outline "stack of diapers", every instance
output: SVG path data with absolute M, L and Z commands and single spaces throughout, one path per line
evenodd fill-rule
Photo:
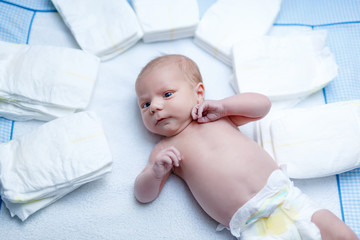
M 97 76 L 100 61 L 98 57 L 80 50 L 60 47 L 48 46 L 31 46 L 23 44 L 17 44 L 0 41 L 0 116 L 13 120 L 22 121 L 33 119 L 47 121 L 73 113 L 76 109 L 85 109 L 90 101 Z
M 88 52 L 95 54 L 103 60 L 108 60 L 123 52 L 135 44 L 142 36 L 142 32 L 137 20 L 136 16 L 133 10 L 126 0 L 51 0 L 63 19 L 65 23 L 72 33 L 77 42 L 82 49 Z
M 311 178 L 328 176 L 341 173 L 347 171 L 360 167 L 360 100 L 354 100 L 329 104 L 325 105 L 308 108 L 297 108 L 277 111 L 260 121 L 258 129 L 259 133 L 259 142 L 274 158 L 279 166 L 286 166 L 290 178 Z
M 251 39 L 255 37 L 261 36 L 266 34 L 272 26 L 280 10 L 281 0 L 219 0 L 209 8 L 202 18 L 195 33 L 195 43 L 207 51 L 230 66 L 232 63 L 232 48 L 234 43 L 244 39 Z
M 258 92 L 268 96 L 271 100 L 280 101 L 298 98 L 303 98 L 321 89 L 337 76 L 337 65 L 331 52 L 326 45 L 326 38 L 327 34 L 326 30 L 314 31 L 310 30 L 301 32 L 293 32 L 286 35 L 263 36 L 249 40 L 242 40 L 235 44 L 233 48 L 233 69 L 235 77 L 235 82 L 233 85 L 238 92 Z
M 99 117 L 93 112 L 88 111 L 74 114 L 48 122 L 31 132 L 19 138 L 0 145 L 0 168 L 1 196 L 12 216 L 17 215 L 21 220 L 25 220 L 32 214 L 40 209 L 45 207 L 70 192 L 84 184 L 100 178 L 111 171 L 112 162 L 112 158 L 102 126 Z
M 197 0 L 132 0 L 133 6 L 144 34 L 143 39 L 144 42 L 151 42 L 176 39 L 188 37 L 192 37 L 199 22 L 199 12 Z

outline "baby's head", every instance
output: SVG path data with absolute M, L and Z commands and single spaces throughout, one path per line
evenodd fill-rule
M 140 73 L 136 81 L 136 91 L 139 106 L 144 123 L 149 131 L 165 136 L 173 136 L 183 129 L 192 121 L 191 114 L 192 108 L 198 103 L 203 102 L 204 89 L 200 72 L 195 62 L 185 56 L 179 55 L 166 55 L 154 59 L 147 64 Z
M 167 55 L 158 57 L 150 61 L 141 71 L 136 81 L 136 86 L 137 88 L 139 82 L 141 79 L 146 78 L 146 75 L 154 70 L 159 70 L 161 66 L 162 67 L 170 66 L 173 64 L 179 68 L 183 73 L 189 81 L 189 83 L 196 85 L 202 82 L 202 77 L 200 73 L 199 69 L 197 65 L 194 61 L 189 58 L 185 56 L 176 54 L 171 54 L 173 55 Z

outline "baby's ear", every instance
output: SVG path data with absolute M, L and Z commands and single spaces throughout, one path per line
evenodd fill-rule
M 205 91 L 204 86 L 202 82 L 198 83 L 195 87 L 195 89 L 197 96 L 197 102 L 198 104 L 203 102 L 204 98 L 204 93 Z

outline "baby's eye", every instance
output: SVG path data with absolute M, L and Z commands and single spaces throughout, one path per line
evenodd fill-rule
M 166 92 L 164 95 L 164 97 L 168 98 L 169 97 L 174 94 L 172 93 L 174 92 Z
M 145 108 L 149 107 L 150 106 L 150 102 L 147 102 L 143 104 L 142 107 Z

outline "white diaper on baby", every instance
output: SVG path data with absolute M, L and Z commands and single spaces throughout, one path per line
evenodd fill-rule
M 246 92 L 256 92 L 261 93 L 267 96 L 272 100 L 285 100 L 305 97 L 321 89 L 337 76 L 337 65 L 333 55 L 326 45 L 326 30 L 320 30 L 316 31 L 308 30 L 310 31 L 292 32 L 287 35 L 262 36 L 257 38 L 240 41 L 233 46 L 233 68 L 236 81 L 237 91 L 241 93 Z
M 135 11 L 144 34 L 143 39 L 144 42 L 150 42 L 167 40 L 171 40 L 193 36 L 199 20 L 199 12 L 197 0 L 132 0 Z
M 90 101 L 97 77 L 100 60 L 95 56 L 77 49 L 73 49 L 61 47 L 17 44 L 0 41 L 0 116 L 15 120 L 25 120 L 34 119 L 46 121 L 72 113 L 77 109 L 85 109 Z
M 273 154 L 278 165 L 286 165 L 288 173 L 291 178 L 310 178 L 327 176 L 336 174 L 351 170 L 360 167 L 360 100 L 355 100 L 328 104 L 310 108 L 299 108 L 280 111 L 266 121 L 270 121 L 270 131 Z M 261 132 L 266 132 L 265 125 Z
M 1 196 L 12 215 L 18 215 L 23 221 L 31 214 L 41 208 L 51 203 L 67 193 L 88 182 L 96 180 L 111 171 L 112 157 L 102 127 L 99 117 L 93 112 L 87 111 L 74 114 L 54 120 L 43 125 L 31 132 L 19 138 L 0 145 L 0 166 Z
M 115 56 L 123 52 L 135 44 L 142 36 L 142 32 L 137 20 L 135 13 L 126 0 L 104 0 L 100 1 L 96 0 L 52 0 L 54 5 L 70 30 L 81 48 L 86 51 L 99 56 L 102 60 L 106 60 Z
M 232 50 L 233 44 L 243 39 L 249 39 L 260 36 L 265 35 L 272 26 L 280 10 L 281 0 L 219 0 L 209 8 L 202 18 L 195 33 L 195 43 L 207 51 L 230 66 L 232 62 Z
M 299 239 L 321 239 L 320 232 L 314 223 L 311 222 L 311 216 L 320 208 L 296 187 L 294 187 L 292 182 L 284 174 L 281 170 L 276 170 L 270 176 L 265 187 L 239 209 L 233 216 L 230 222 L 230 230 L 233 235 L 240 239 Z

